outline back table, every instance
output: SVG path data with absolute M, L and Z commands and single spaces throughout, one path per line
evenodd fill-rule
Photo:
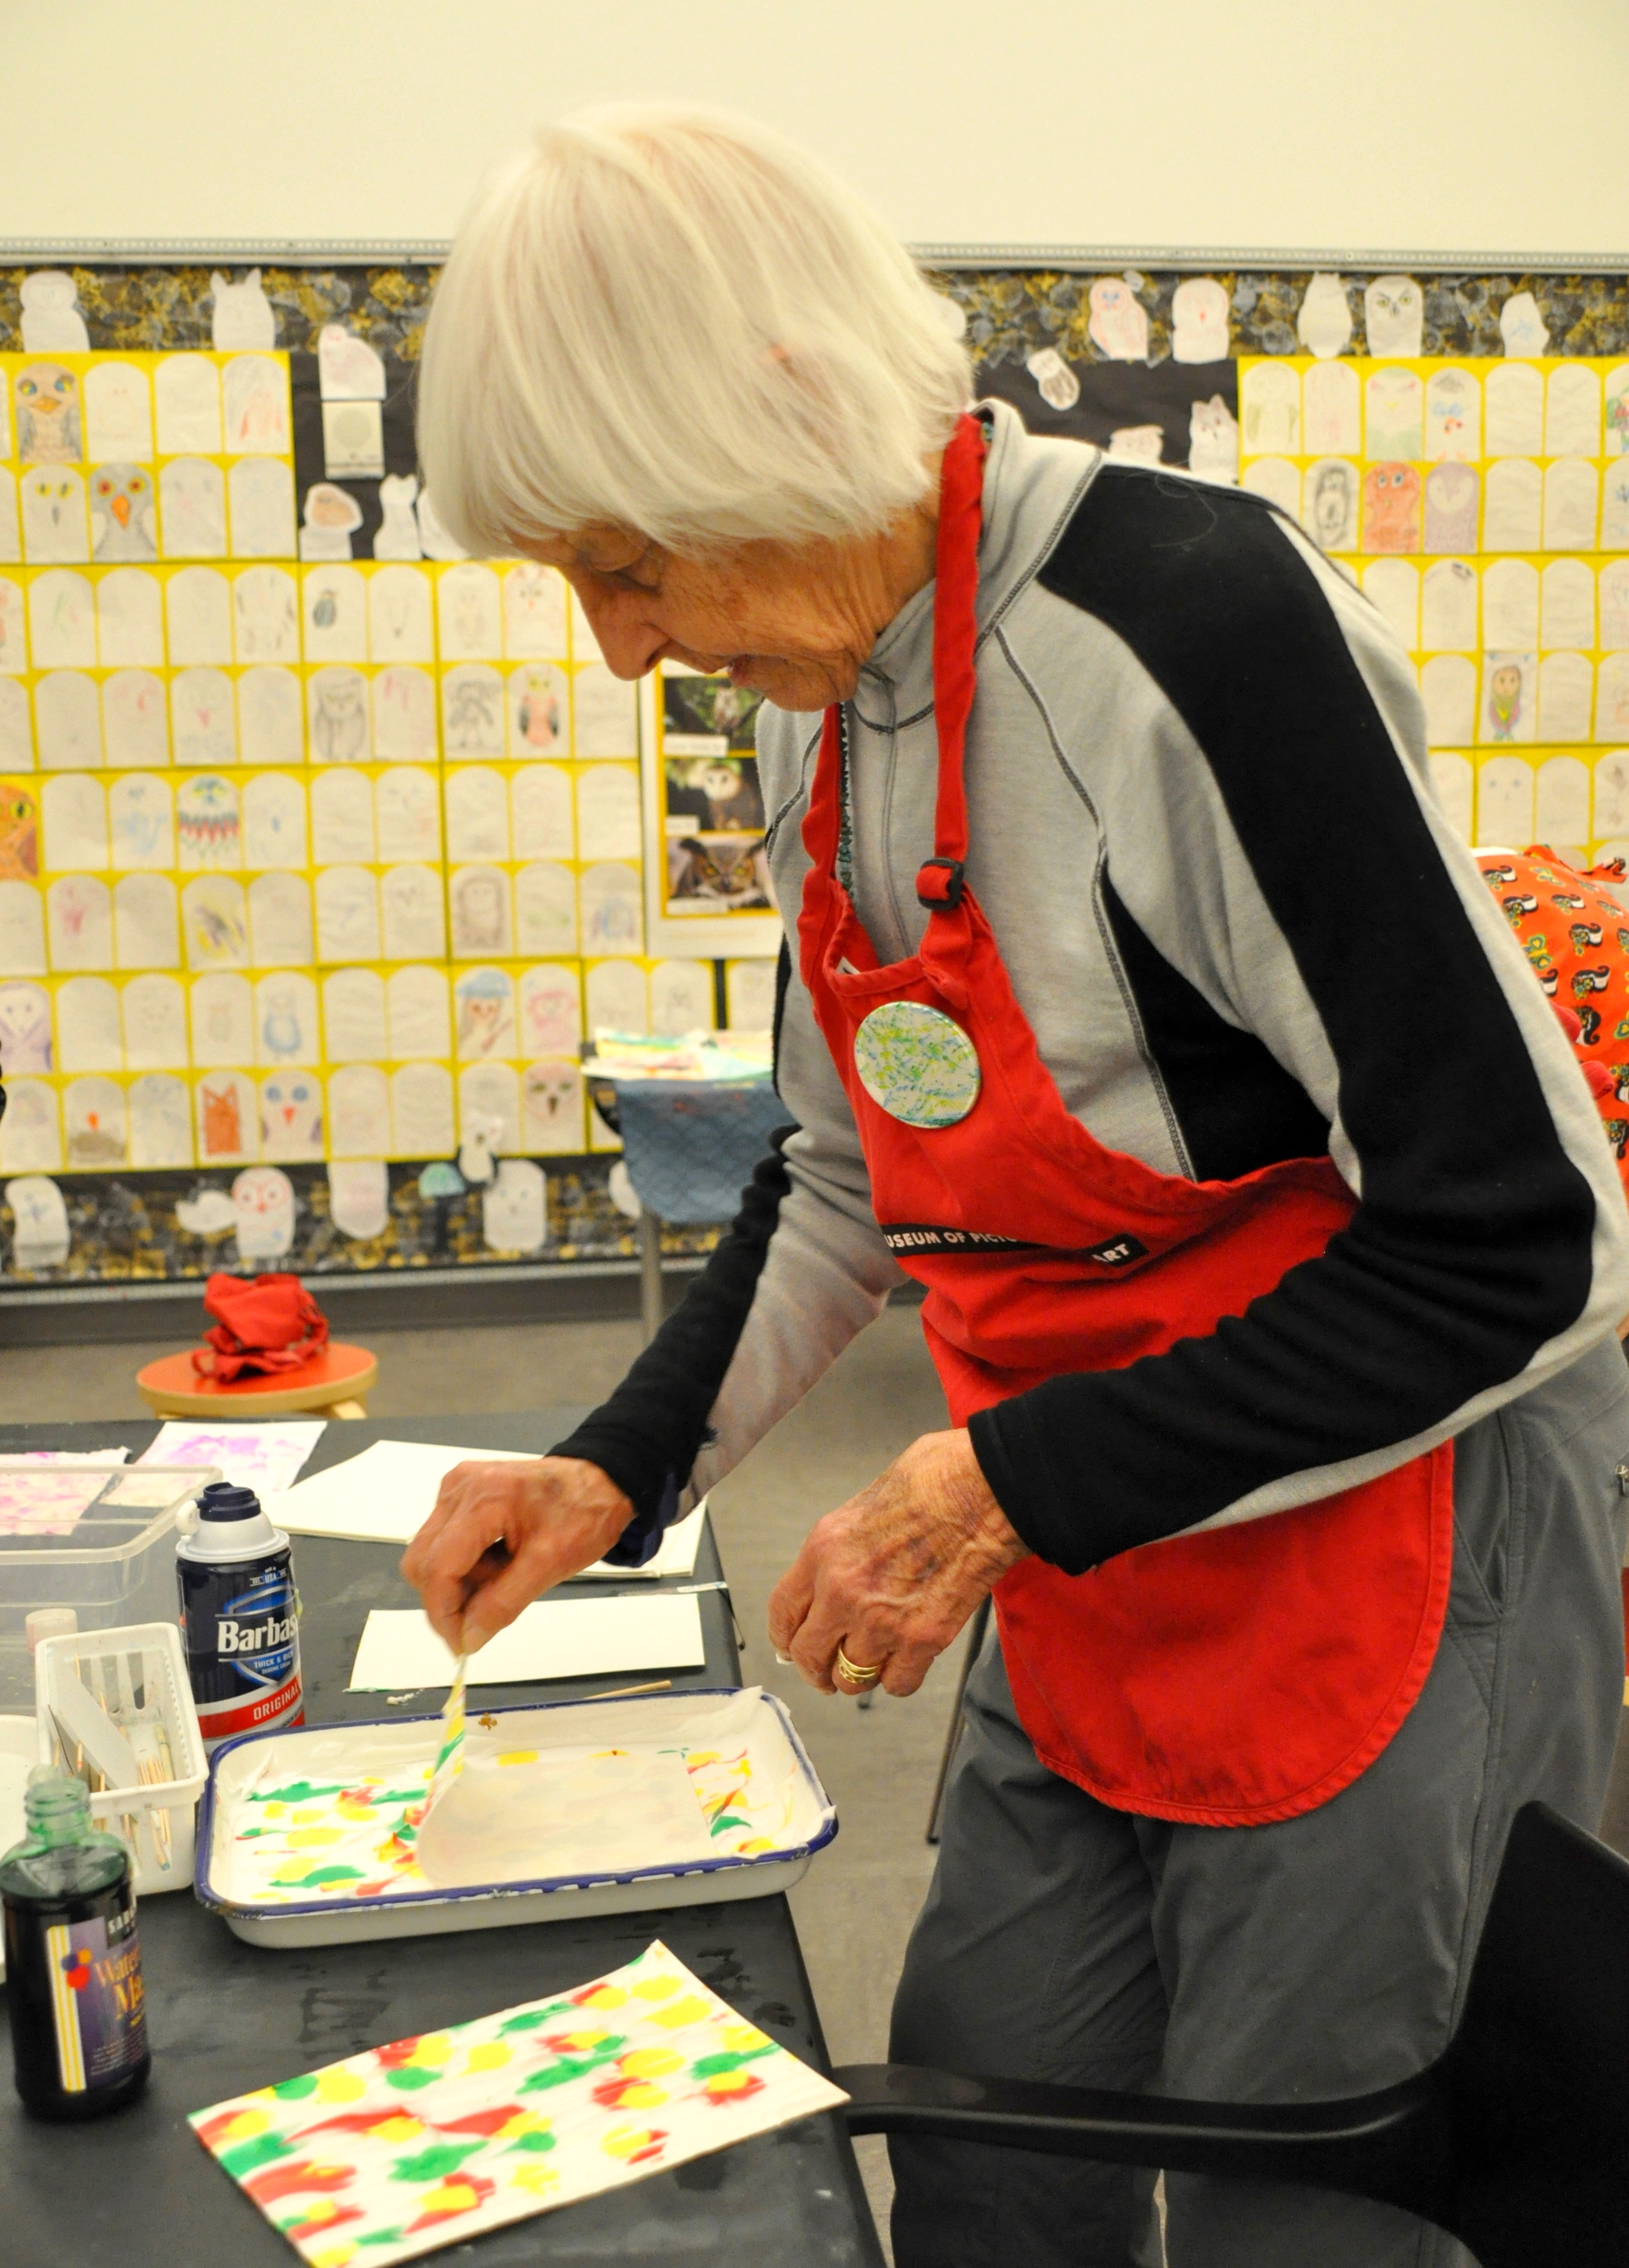
M 81 2268 L 95 2258 L 125 2268 L 288 2268 L 297 2257 L 191 2136 L 186 2113 L 401 2036 L 428 2031 L 573 1985 L 623 1963 L 656 1936 L 743 2014 L 822 2071 L 830 2067 L 792 1918 L 785 1897 L 294 1952 L 250 1948 L 182 1891 L 143 1900 L 140 1924 L 154 2067 L 147 2094 L 132 2110 L 74 2128 L 30 2121 L 11 2089 L 10 2038 L 0 2042 L 0 2259 L 28 2268 Z M 530 2268 L 539 2263 L 704 2263 L 710 2268 L 881 2267 L 882 2257 L 850 2143 L 838 2117 L 829 2113 L 446 2251 L 471 2268 Z M 314 1538 L 295 1539 L 307 1722 L 384 1717 L 386 1697 L 343 1690 L 368 1609 L 417 1603 L 397 1572 L 398 1548 Z M 583 1410 L 555 1407 L 520 1416 L 330 1423 L 305 1470 L 319 1470 L 384 1437 L 542 1452 L 576 1425 Z M 136 1456 L 158 1430 L 151 1420 L 0 1427 L 0 1454 L 46 1446 L 80 1451 L 122 1443 Z M 674 1690 L 738 1684 L 741 1670 L 726 1592 L 698 1598 L 708 1653 L 703 1670 L 674 1673 Z M 475 1708 L 589 1695 L 633 1680 L 604 1677 L 538 1686 L 469 1686 Z M 723 1573 L 710 1534 L 697 1564 L 697 1580 Z M 439 1706 L 431 1693 L 410 1705 L 414 1711 Z

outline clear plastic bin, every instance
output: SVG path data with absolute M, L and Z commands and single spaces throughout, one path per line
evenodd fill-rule
M 178 1619 L 173 1536 L 179 1513 L 210 1482 L 221 1477 L 218 1467 L 42 1463 L 0 1456 L 0 1711 L 33 1709 L 35 1677 L 25 1633 L 26 1616 L 38 1607 L 70 1607 L 82 1631 Z

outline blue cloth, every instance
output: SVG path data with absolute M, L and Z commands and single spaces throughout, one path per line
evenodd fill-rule
M 615 1082 L 626 1169 L 634 1190 L 647 1211 L 676 1226 L 733 1221 L 740 1207 L 743 1189 L 766 1152 L 770 1133 L 787 1123 L 788 1114 L 770 1080 L 734 1082 L 618 1079 Z

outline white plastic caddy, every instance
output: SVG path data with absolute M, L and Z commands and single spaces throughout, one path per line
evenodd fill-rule
M 76 1764 L 63 1754 L 63 1734 L 84 1748 L 84 1758 L 113 1784 L 91 1793 L 89 1810 L 97 1825 L 125 1840 L 132 1851 L 134 1888 L 138 1896 L 193 1885 L 195 1852 L 195 1808 L 209 1773 L 178 1627 L 172 1624 L 151 1623 L 51 1637 L 40 1641 L 34 1657 L 41 1762 Z M 168 1776 L 161 1776 L 151 1761 L 158 1726 L 168 1752 Z M 137 1764 L 131 1734 L 150 1757 L 144 1767 Z

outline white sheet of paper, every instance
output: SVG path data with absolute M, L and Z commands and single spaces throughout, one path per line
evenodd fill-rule
M 473 1660 L 470 1682 L 480 1685 L 702 1667 L 706 1658 L 696 1596 L 668 1594 L 540 1602 L 527 1609 L 507 1629 L 495 1635 Z M 401 1691 L 450 1686 L 455 1660 L 420 1610 L 372 1610 L 369 1613 L 347 1690 L 357 1691 Z
M 442 1479 L 462 1462 L 527 1460 L 535 1453 L 398 1441 L 386 1440 L 285 1491 L 266 1507 L 276 1524 L 292 1533 L 406 1545 L 433 1509 Z M 637 1571 L 597 1561 L 579 1577 L 622 1580 L 692 1575 L 703 1527 L 704 1506 L 668 1529 L 654 1558 Z

